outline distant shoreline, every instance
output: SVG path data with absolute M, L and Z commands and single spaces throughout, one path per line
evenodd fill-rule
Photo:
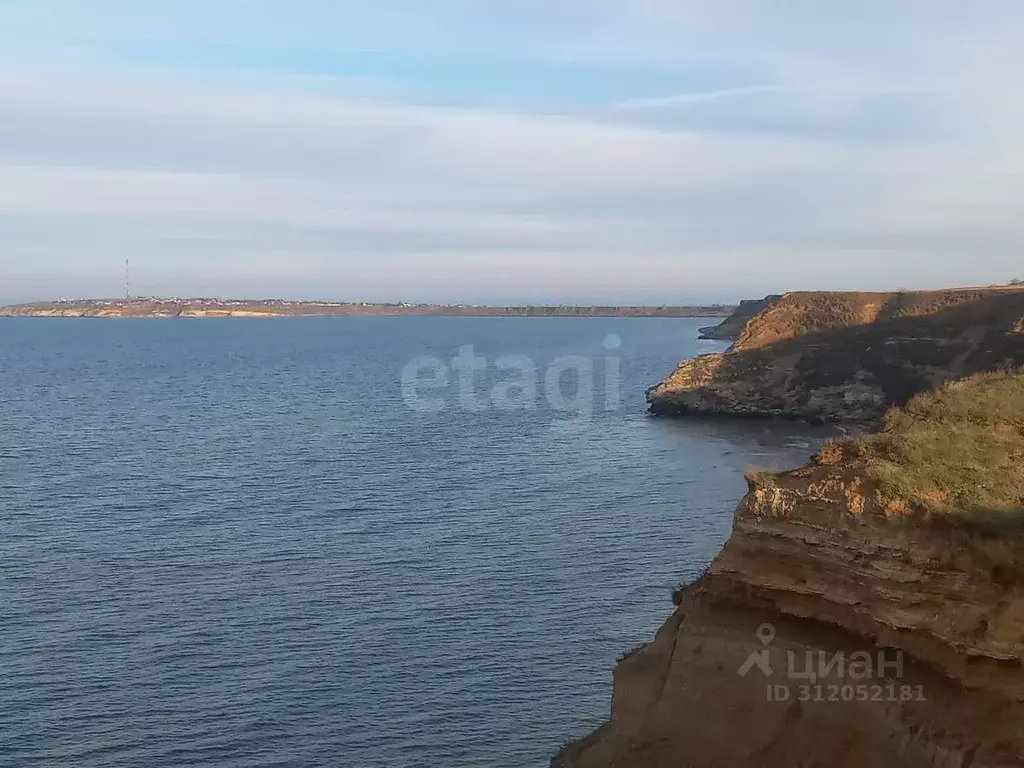
M 736 307 L 730 305 L 664 305 L 656 306 L 634 305 L 553 305 L 485 306 L 458 304 L 429 304 L 350 302 L 308 302 L 273 300 L 230 300 L 196 298 L 188 299 L 75 300 L 31 303 L 0 307 L 0 317 L 117 318 L 134 318 L 299 317 L 410 316 L 497 317 L 728 317 Z

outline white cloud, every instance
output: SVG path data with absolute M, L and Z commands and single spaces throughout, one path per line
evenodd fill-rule
M 566 31 L 547 51 L 552 61 L 575 57 L 622 63 L 647 55 L 671 69 L 681 60 L 710 62 L 742 74 L 747 86 L 684 82 L 673 92 L 642 92 L 604 108 L 567 105 L 563 114 L 427 106 L 335 96 L 208 86 L 169 71 L 126 70 L 94 61 L 71 74 L 23 66 L 0 83 L 0 292 L 5 298 L 113 291 L 124 252 L 138 259 L 138 280 L 155 292 L 260 293 L 374 298 L 647 300 L 728 297 L 799 287 L 884 287 L 988 282 L 1016 277 L 1024 228 L 1015 205 L 1024 191 L 1024 140 L 1018 138 L 1024 103 L 1018 83 L 1024 48 L 1012 27 L 965 17 L 963 10 L 890 16 L 879 3 L 836 19 L 825 13 L 783 14 L 759 5 L 596 1 L 560 6 Z M 551 18 L 549 5 L 522 3 L 516 6 L 529 18 Z M 246 33 L 256 38 L 272 33 L 257 15 L 246 19 Z M 136 12 L 121 21 L 123 30 L 146 28 L 147 21 Z M 195 31 L 179 25 L 167 34 L 185 40 Z M 97 36 L 104 26 L 93 18 L 83 29 Z
M 618 109 L 633 110 L 655 109 L 674 106 L 696 104 L 723 99 L 775 92 L 786 90 L 783 86 L 773 85 L 755 85 L 684 93 L 653 97 L 635 98 L 622 101 L 615 105 Z

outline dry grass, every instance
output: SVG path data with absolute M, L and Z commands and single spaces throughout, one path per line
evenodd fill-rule
M 904 318 L 923 318 L 957 308 L 965 308 L 965 312 L 957 317 L 953 327 L 962 329 L 963 324 L 971 322 L 971 306 L 975 305 L 980 317 L 973 320 L 982 324 L 989 322 L 984 316 L 986 308 L 991 308 L 993 297 L 1024 294 L 1024 285 L 925 291 L 871 293 L 849 292 L 796 292 L 787 294 L 751 319 L 738 335 L 734 350 L 739 351 L 755 349 L 814 332 L 861 326 Z
M 880 432 L 854 440 L 847 449 L 866 462 L 869 474 L 887 494 L 925 507 L 936 512 L 960 516 L 1004 516 L 1008 513 L 1024 513 L 1024 371 L 982 374 L 911 399 L 905 408 L 890 411 Z

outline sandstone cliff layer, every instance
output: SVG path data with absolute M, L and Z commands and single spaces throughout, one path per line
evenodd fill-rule
M 789 417 L 817 421 L 874 421 L 890 406 L 903 404 L 912 396 L 962 376 L 1024 363 L 1024 288 L 1008 287 L 911 293 L 789 293 L 770 305 L 745 324 L 727 353 L 706 355 L 680 363 L 676 370 L 646 393 L 652 413 L 676 416 L 722 414 Z
M 748 473 L 748 492 L 737 510 L 731 538 L 706 575 L 678 592 L 678 608 L 650 644 L 625 658 L 616 668 L 610 720 L 601 729 L 564 749 L 553 764 L 562 768 L 779 767 L 845 766 L 987 768 L 1024 765 L 1024 373 L 980 376 L 913 400 L 905 411 L 894 412 L 877 434 L 826 446 L 807 467 L 786 473 Z M 943 472 L 921 472 L 924 460 L 944 468 Z M 978 493 L 958 496 L 958 491 L 973 484 Z

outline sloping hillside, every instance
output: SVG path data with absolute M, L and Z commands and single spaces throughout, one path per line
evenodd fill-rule
M 731 314 L 717 326 L 708 326 L 699 329 L 700 338 L 711 340 L 724 340 L 735 341 L 743 331 L 747 324 L 755 317 L 782 298 L 778 295 L 770 295 L 763 299 L 742 301 Z
M 674 416 L 723 414 L 790 417 L 819 421 L 874 421 L 890 406 L 902 404 L 920 392 L 931 390 L 948 380 L 1024 363 L 1024 288 L 1011 287 L 914 293 L 791 293 L 750 319 L 728 352 L 683 361 L 673 373 L 646 393 L 653 413 Z

